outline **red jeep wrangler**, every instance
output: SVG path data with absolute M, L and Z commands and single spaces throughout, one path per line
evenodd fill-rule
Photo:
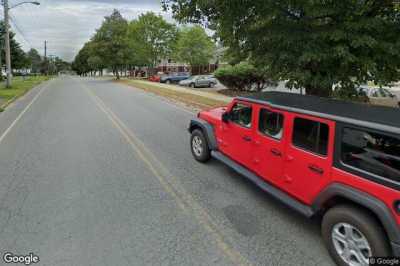
M 226 164 L 252 181 L 262 189 L 307 217 L 318 216 L 322 217 L 322 236 L 331 255 L 338 265 L 368 265 L 370 256 L 400 256 L 400 111 L 394 108 L 370 106 L 316 97 L 274 92 L 235 98 L 229 106 L 201 112 L 190 122 L 191 148 L 194 158 L 203 163 L 212 157 Z

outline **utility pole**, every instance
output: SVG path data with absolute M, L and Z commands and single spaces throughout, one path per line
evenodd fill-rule
M 2 0 L 3 7 L 4 11 L 4 15 L 5 35 L 5 47 L 7 75 L 6 87 L 8 88 L 11 87 L 12 79 L 11 57 L 10 40 L 10 34 L 9 15 L 9 10 L 24 4 L 28 4 L 39 5 L 41 4 L 38 2 L 32 1 L 24 1 L 14 5 L 10 7 L 9 6 L 8 0 Z
M 3 0 L 4 14 L 5 34 L 5 47 L 6 61 L 6 65 L 7 77 L 6 86 L 7 88 L 11 87 L 12 83 L 11 82 L 12 77 L 11 62 L 10 41 L 9 22 L 9 9 L 8 0 Z
M 45 40 L 44 43 L 44 53 L 45 69 L 45 74 L 48 75 L 48 70 L 47 55 L 47 40 Z

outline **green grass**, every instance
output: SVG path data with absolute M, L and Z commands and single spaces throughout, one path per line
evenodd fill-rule
M 139 80 L 120 80 L 117 82 L 123 83 L 142 90 L 153 93 L 160 96 L 171 99 L 175 101 L 183 103 L 186 105 L 194 107 L 198 109 L 207 109 L 215 107 L 224 106 L 228 103 L 224 102 L 186 92 L 179 91 L 171 89 L 167 87 L 161 87 L 154 84 L 154 85 L 149 82 L 144 83 Z
M 27 77 L 24 81 L 22 77 L 15 77 L 13 78 L 12 87 L 10 88 L 5 88 L 5 85 L 3 81 L 1 85 L 0 86 L 0 112 L 6 107 L 4 106 L 8 104 L 12 101 L 23 95 L 28 91 L 34 87 L 47 80 L 51 78 L 52 77 L 46 76 L 36 76 L 34 77 Z

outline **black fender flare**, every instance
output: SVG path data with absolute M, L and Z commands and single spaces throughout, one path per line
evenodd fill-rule
M 364 207 L 368 209 L 376 215 L 379 219 L 383 225 L 391 242 L 394 243 L 400 244 L 400 228 L 395 219 L 392 212 L 387 206 L 387 205 L 380 200 L 364 192 L 342 184 L 336 183 L 330 185 L 317 196 L 312 205 L 312 208 L 316 213 L 324 208 L 324 204 L 329 200 L 335 197 L 340 197 L 346 199 Z
M 190 122 L 189 128 L 188 129 L 190 133 L 196 128 L 200 128 L 203 132 L 204 133 L 207 140 L 208 144 L 210 150 L 217 150 L 218 147 L 215 135 L 213 126 L 206 121 L 198 118 L 194 119 L 193 118 Z

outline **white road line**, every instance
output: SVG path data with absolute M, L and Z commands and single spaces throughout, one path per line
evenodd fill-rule
M 2 142 L 9 133 L 18 122 L 29 109 L 39 97 L 42 93 L 48 86 L 49 83 L 45 84 L 45 86 L 40 89 L 40 90 L 37 94 L 25 108 L 18 116 L 13 122 L 0 137 L 0 145 Z

